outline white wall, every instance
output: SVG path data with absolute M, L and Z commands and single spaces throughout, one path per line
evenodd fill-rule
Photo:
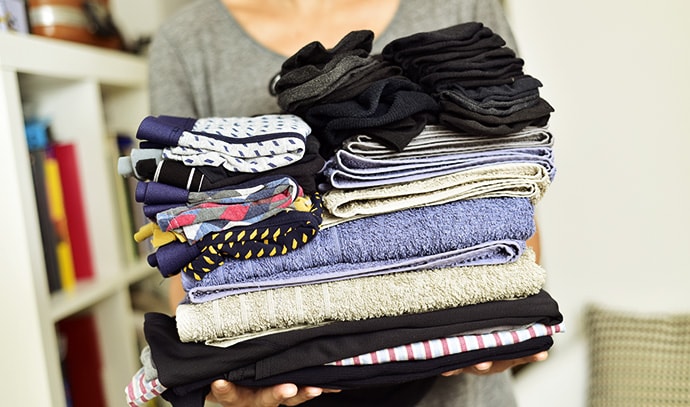
M 190 0 L 109 0 L 109 8 L 113 19 L 124 38 L 127 43 L 131 43 L 141 37 L 152 36 L 160 24 L 172 13 L 185 4 L 189 3 Z
M 558 338 L 548 361 L 530 367 L 516 381 L 521 406 L 552 405 L 555 399 L 560 407 L 586 405 L 587 351 L 581 319 L 584 304 L 593 302 L 615 308 L 643 312 L 690 312 L 690 212 L 687 205 L 690 200 L 690 48 L 690 3 L 686 0 L 626 0 L 611 1 L 507 0 L 509 16 L 522 55 L 526 62 L 525 70 L 543 82 L 542 94 L 556 109 L 549 124 L 556 140 L 555 155 L 558 172 L 554 183 L 537 209 L 543 240 L 543 264 L 549 274 L 547 288 L 559 303 L 566 318 L 568 332 Z

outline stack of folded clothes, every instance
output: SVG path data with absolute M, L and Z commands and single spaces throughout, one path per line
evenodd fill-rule
M 166 116 L 144 118 L 137 132 L 141 147 L 119 161 L 119 174 L 138 177 L 135 199 L 143 204 L 144 213 L 152 221 L 139 230 L 134 239 L 140 241 L 151 238 L 155 252 L 149 256 L 149 264 L 158 268 L 165 277 L 185 271 L 200 278 L 228 258 L 281 255 L 302 246 L 315 236 L 321 222 L 321 208 L 319 196 L 315 189 L 315 174 L 322 168 L 324 160 L 318 153 L 318 141 L 312 136 L 310 127 L 298 116 L 285 114 L 252 117 L 188 119 Z
M 313 42 L 285 61 L 274 89 L 284 115 L 307 126 L 304 142 L 312 136 L 321 166 L 305 183 L 283 175 L 279 168 L 256 164 L 286 162 L 268 154 L 241 168 L 262 176 L 235 183 L 221 181 L 220 170 L 207 170 L 226 193 L 186 193 L 184 184 L 202 184 L 196 166 L 224 167 L 223 171 L 236 171 L 241 164 L 211 154 L 191 158 L 189 152 L 172 155 L 183 139 L 192 152 L 221 139 L 211 118 L 197 120 L 163 117 L 145 119 L 141 128 L 164 127 L 165 140 L 142 136 L 148 143 L 169 145 L 160 156 L 148 157 L 145 148 L 123 159 L 125 168 L 141 180 L 138 197 L 156 207 L 154 232 L 140 231 L 147 238 L 171 231 L 180 236 L 173 242 L 159 245 L 149 262 L 167 276 L 180 273 L 186 295 L 174 317 L 158 313 L 147 314 L 144 329 L 148 344 L 142 355 L 142 366 L 126 390 L 130 405 L 139 405 L 159 394 L 177 406 L 202 406 L 211 383 L 220 377 L 248 387 L 288 383 L 342 389 L 341 393 L 326 394 L 308 403 L 317 405 L 367 389 L 372 405 L 413 405 L 439 374 L 485 361 L 519 358 L 551 348 L 554 334 L 564 329 L 557 302 L 544 290 L 546 274 L 525 242 L 535 233 L 534 209 L 556 175 L 552 155 L 553 137 L 546 127 L 551 108 L 538 94 L 540 83 L 522 72 L 522 63 L 497 35 L 479 23 L 469 23 L 429 33 L 421 33 L 391 42 L 380 55 L 370 55 L 372 35 L 369 31 L 353 31 L 331 50 Z M 257 218 L 257 223 L 234 230 L 226 218 L 203 227 L 185 225 L 217 195 L 234 205 L 263 206 L 256 216 L 244 214 L 239 221 Z M 159 211 L 161 202 L 145 198 L 173 159 L 176 172 L 186 174 L 173 195 L 185 206 Z M 284 214 L 311 216 L 294 226 L 272 228 Z M 275 248 L 274 235 L 294 237 L 294 244 Z M 236 249 L 238 235 L 255 236 L 248 248 Z M 167 127 L 171 123 L 182 131 L 179 136 Z M 304 161 L 297 154 L 286 161 Z M 249 119 L 225 118 L 235 123 Z

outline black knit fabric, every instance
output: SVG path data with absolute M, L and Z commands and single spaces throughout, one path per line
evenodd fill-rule
M 419 86 L 405 77 L 397 76 L 379 80 L 373 83 L 355 98 L 341 102 L 320 104 L 308 109 L 305 118 L 322 144 L 322 153 L 328 157 L 333 154 L 333 150 L 339 147 L 345 139 L 356 134 L 369 134 L 376 137 L 374 133 L 367 130 L 389 126 L 396 127 L 401 120 L 411 119 L 420 124 L 416 128 L 420 130 L 410 134 L 400 132 L 392 139 L 383 140 L 384 142 L 400 150 L 406 146 L 412 138 L 419 134 L 428 120 L 428 115 L 416 115 L 420 113 L 425 113 L 435 114 L 438 110 L 438 104 L 434 98 L 423 92 Z
M 309 135 L 306 140 L 305 152 L 302 158 L 294 163 L 286 166 L 258 173 L 241 173 L 228 171 L 223 167 L 201 166 L 187 166 L 181 161 L 166 159 L 159 164 L 153 159 L 138 161 L 136 165 L 137 172 L 148 181 L 154 181 L 196 192 L 212 190 L 235 185 L 261 177 L 279 175 L 291 176 L 302 188 L 305 194 L 314 194 L 317 190 L 315 180 L 316 175 L 323 167 L 325 160 L 319 153 L 320 144 L 314 135 Z

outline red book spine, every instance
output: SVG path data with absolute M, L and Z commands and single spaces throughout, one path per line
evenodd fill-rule
M 58 331 L 64 343 L 64 372 L 68 385 L 68 392 L 74 407 L 106 406 L 105 395 L 103 384 L 103 369 L 101 357 L 101 351 L 95 318 L 93 314 L 83 314 L 67 318 L 57 323 Z
M 90 279 L 94 274 L 94 269 L 91 248 L 91 242 L 88 230 L 88 221 L 86 215 L 79 167 L 77 157 L 77 146 L 73 143 L 54 143 L 53 148 L 59 164 L 60 177 L 62 182 L 64 203 L 75 271 L 76 280 Z

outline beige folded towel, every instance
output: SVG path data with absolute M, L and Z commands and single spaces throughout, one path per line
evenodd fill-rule
M 230 296 L 199 304 L 182 304 L 177 307 L 177 329 L 182 342 L 207 342 L 220 341 L 251 332 L 259 332 L 271 329 L 318 324 L 330 321 L 347 321 L 431 311 L 492 301 L 519 298 L 535 294 L 542 288 L 545 282 L 546 272 L 535 261 L 535 254 L 529 247 L 516 262 L 497 265 L 472 266 L 432 269 L 350 279 L 333 282 L 275 289 Z
M 328 227 L 348 220 L 415 207 L 435 205 L 463 199 L 502 197 L 528 197 L 534 205 L 541 199 L 550 184 L 549 172 L 541 165 L 534 163 L 511 163 L 493 165 L 461 171 L 452 174 L 394 185 L 347 190 L 343 189 L 333 189 L 321 195 L 324 208 L 322 227 Z

